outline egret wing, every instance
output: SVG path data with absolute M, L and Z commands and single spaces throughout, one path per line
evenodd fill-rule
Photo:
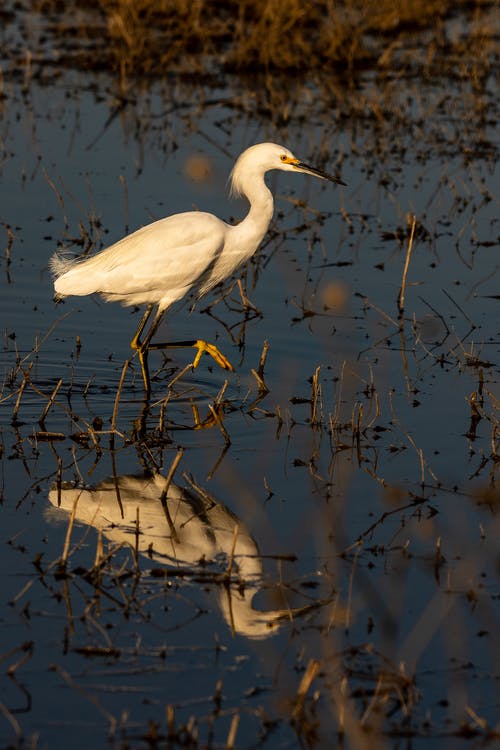
M 187 212 L 162 219 L 140 229 L 89 259 L 73 264 L 56 282 L 56 291 L 62 295 L 100 292 L 106 299 L 119 300 L 130 305 L 148 302 L 160 303 L 163 308 L 180 298 L 190 289 L 202 283 L 222 251 L 227 227 L 224 223 L 211 214 L 200 212 Z

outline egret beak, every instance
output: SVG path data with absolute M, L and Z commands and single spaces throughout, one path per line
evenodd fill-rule
M 320 169 L 310 166 L 298 160 L 293 165 L 297 171 L 312 175 L 320 178 L 328 180 L 339 185 L 346 186 L 346 183 L 336 176 L 333 176 Z
M 342 181 L 339 177 L 330 175 L 322 170 L 318 169 L 307 164 L 294 157 L 283 155 L 280 159 L 285 163 L 293 167 L 296 171 L 312 175 L 341 185 L 346 186 L 346 183 Z

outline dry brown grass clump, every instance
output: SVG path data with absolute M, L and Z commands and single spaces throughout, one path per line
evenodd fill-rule
M 37 9 L 50 18 L 51 29 L 60 38 L 86 40 L 77 53 L 78 60 L 91 68 L 111 68 L 123 75 L 159 76 L 171 72 L 191 74 L 216 73 L 225 70 L 244 72 L 303 72 L 337 70 L 355 71 L 368 66 L 400 65 L 402 49 L 407 55 L 407 60 L 433 56 L 437 50 L 447 55 L 466 50 L 469 55 L 484 48 L 484 39 L 490 34 L 486 16 L 493 7 L 491 0 L 383 0 L 316 0 L 312 3 L 301 0 L 116 0 L 84 0 L 77 3 L 61 3 L 57 0 L 39 0 Z M 464 16 L 458 34 L 456 27 L 451 37 L 445 21 L 460 14 Z

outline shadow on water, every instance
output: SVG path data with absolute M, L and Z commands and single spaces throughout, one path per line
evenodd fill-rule
M 344 78 L 338 71 L 321 86 L 312 79 L 273 87 L 277 79 L 218 77 L 216 81 L 172 76 L 138 83 L 54 65 L 43 33 L 36 48 L 36 13 L 23 5 L 27 29 L 39 56 L 25 53 L 21 23 L 6 22 L 0 137 L 0 307 L 3 322 L 0 355 L 0 439 L 3 583 L 0 610 L 3 673 L 0 682 L 0 743 L 8 747 L 58 747 L 76 747 L 254 747 L 451 748 L 498 744 L 498 575 L 499 501 L 498 234 L 495 59 L 482 32 L 492 7 L 485 3 L 464 28 L 453 14 L 428 41 L 408 48 L 394 37 L 377 67 Z M 251 142 L 281 141 L 306 160 L 341 172 L 349 186 L 341 194 L 304 179 L 269 176 L 277 207 L 270 231 L 250 263 L 193 308 L 190 301 L 167 317 L 160 334 L 164 339 L 214 341 L 236 368 L 228 375 L 204 357 L 193 373 L 187 351 L 151 352 L 152 395 L 145 403 L 140 368 L 128 345 L 142 312 L 83 298 L 55 307 L 47 262 L 57 247 L 87 256 L 155 218 L 198 207 L 233 222 L 245 214 L 245 204 L 225 201 L 226 180 L 235 158 Z M 471 43 L 469 65 L 462 55 L 467 38 Z

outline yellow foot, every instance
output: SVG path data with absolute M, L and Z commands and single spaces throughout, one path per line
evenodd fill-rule
M 221 368 L 231 371 L 235 371 L 231 364 L 215 345 L 198 339 L 193 345 L 198 351 L 193 362 L 193 368 L 197 367 L 203 353 L 209 354 Z

